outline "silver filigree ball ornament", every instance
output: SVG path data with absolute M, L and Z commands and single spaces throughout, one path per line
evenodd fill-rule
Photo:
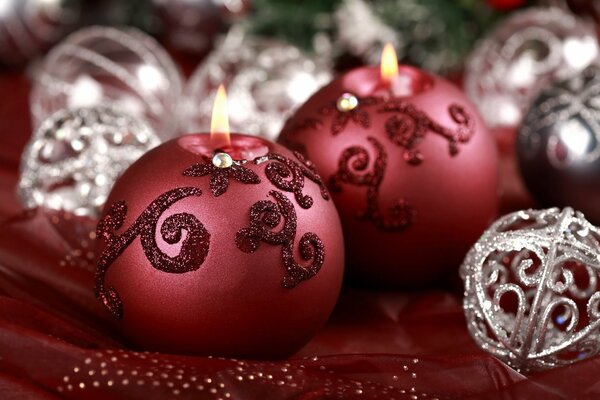
M 272 140 L 276 138 L 288 116 L 317 90 L 331 79 L 331 70 L 321 61 L 310 58 L 295 47 L 269 39 L 246 35 L 238 29 L 232 29 L 220 46 L 215 49 L 194 73 L 186 87 L 184 105 L 185 132 L 190 133 L 204 131 L 209 127 L 214 97 L 218 87 L 222 83 L 226 86 L 228 94 L 228 105 L 231 130 L 265 137 Z
M 178 68 L 169 55 L 153 38 L 134 28 L 118 29 L 110 27 L 95 26 L 80 30 L 72 34 L 51 50 L 35 75 L 30 102 L 34 128 L 53 113 L 66 108 L 110 105 L 146 121 L 163 140 L 170 138 L 178 134 L 179 103 L 183 88 L 182 76 Z
M 479 108 L 482 115 L 489 127 L 517 127 L 531 102 L 540 90 L 556 79 L 563 79 L 573 76 L 591 64 L 600 52 L 594 25 L 556 7 L 526 9 L 502 21 L 489 35 L 479 42 L 467 61 L 465 68 L 465 89 L 467 94 Z
M 99 106 L 60 110 L 44 121 L 31 138 L 22 156 L 20 176 L 18 184 L 18 195 L 24 206 L 31 209 L 40 206 L 47 209 L 67 212 L 79 216 L 98 216 L 115 180 L 130 165 L 146 152 L 160 143 L 159 139 L 147 124 L 123 112 L 109 107 Z
M 600 354 L 600 230 L 587 221 L 582 213 L 569 208 L 552 209 L 519 211 L 502 217 L 491 226 L 469 252 L 459 271 L 465 286 L 464 309 L 470 333 L 481 348 L 522 372 L 532 372 L 557 367 Z
M 555 83 L 546 89 L 538 96 L 529 110 L 518 132 L 516 145 L 519 168 L 528 189 L 540 203 L 546 206 L 571 206 L 580 210 L 595 224 L 600 224 L 600 68 L 593 65 L 575 77 Z
M 76 0 L 0 0 L 0 64 L 9 65 L 16 65 L 24 63 L 41 54 L 57 42 L 75 26 L 80 16 L 80 1 Z

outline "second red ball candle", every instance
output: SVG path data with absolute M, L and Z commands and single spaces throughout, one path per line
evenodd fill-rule
M 384 52 L 382 67 L 363 67 L 348 72 L 317 92 L 288 120 L 280 136 L 280 142 L 303 152 L 314 162 L 323 178 L 328 184 L 341 217 L 346 241 L 348 272 L 355 281 L 388 286 L 408 286 L 432 282 L 450 271 L 456 271 L 466 252 L 495 216 L 498 203 L 498 161 L 494 142 L 472 104 L 458 88 L 441 78 L 409 66 L 398 66 L 392 48 Z

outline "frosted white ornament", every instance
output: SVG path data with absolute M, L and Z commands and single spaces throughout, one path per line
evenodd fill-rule
M 529 372 L 561 366 L 600 354 L 600 230 L 588 222 L 581 213 L 570 208 L 544 210 L 529 210 L 516 212 L 502 217 L 491 226 L 469 252 L 460 270 L 465 286 L 464 309 L 470 334 L 481 348 L 521 371 Z
M 179 103 L 183 87 L 182 76 L 172 59 L 155 40 L 137 29 L 129 28 L 123 30 L 110 27 L 95 26 L 83 29 L 72 34 L 51 50 L 35 75 L 30 102 L 34 128 L 53 113 L 65 108 L 107 105 L 123 110 L 132 115 L 145 120 L 163 140 L 174 137 L 178 132 Z
M 223 83 L 227 87 L 229 116 L 232 131 L 242 132 L 265 137 L 272 140 L 276 138 L 287 117 L 319 88 L 331 79 L 331 71 L 322 62 L 307 57 L 296 47 L 271 40 L 245 35 L 240 30 L 232 29 L 222 44 L 215 49 L 193 74 L 185 90 L 184 110 L 185 132 L 190 133 L 204 131 L 209 127 L 214 96 L 219 85 Z

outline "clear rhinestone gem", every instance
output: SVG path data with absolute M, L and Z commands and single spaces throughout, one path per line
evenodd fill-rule
M 343 93 L 338 99 L 336 103 L 337 107 L 338 110 L 342 112 L 346 112 L 350 111 L 354 109 L 358 106 L 359 102 L 357 97 L 350 93 Z
M 233 165 L 233 161 L 232 157 L 228 154 L 223 152 L 219 152 L 214 155 L 212 161 L 213 165 L 217 167 L 218 168 L 228 168 L 232 166 Z

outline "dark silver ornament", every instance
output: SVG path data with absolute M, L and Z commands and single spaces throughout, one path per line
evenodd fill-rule
M 520 170 L 527 186 L 536 199 L 543 205 L 552 206 L 571 206 L 584 212 L 587 218 L 594 223 L 600 223 L 600 68 L 595 66 L 588 68 L 576 77 L 556 83 L 545 90 L 537 97 L 526 115 L 517 137 L 517 153 Z

